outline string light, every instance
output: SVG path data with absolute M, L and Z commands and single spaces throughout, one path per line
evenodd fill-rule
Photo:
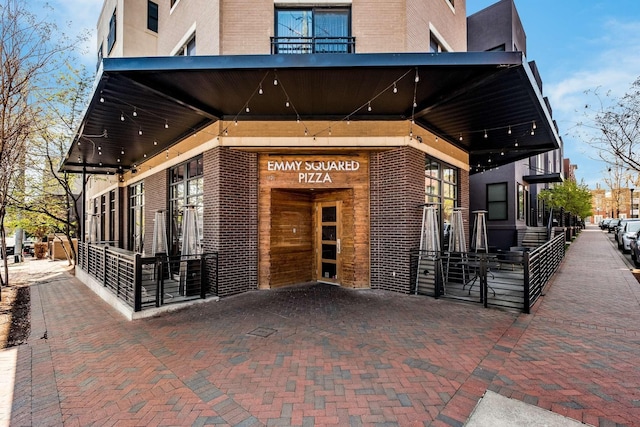
M 393 92 L 395 95 L 398 91 L 396 84 L 396 82 L 394 82 L 393 85 Z
M 463 137 L 461 132 L 459 136 L 459 141 L 463 141 Z
M 234 122 L 234 125 L 237 126 L 238 124 L 237 118 Z
M 138 133 L 139 135 L 143 135 L 143 132 L 141 128 L 140 128 Z
M 287 99 L 285 103 L 285 106 L 288 108 L 290 105 L 290 103 L 288 99 Z
M 533 123 L 532 127 L 534 130 L 537 129 L 537 126 L 535 121 L 533 121 Z
M 147 156 L 146 152 L 145 154 L 144 152 L 143 157 L 146 158 Z
M 250 109 L 248 103 L 245 109 L 245 112 L 248 113 L 250 112 Z
M 508 135 L 511 135 L 512 133 L 511 126 L 509 126 L 508 129 Z
M 259 91 L 258 89 L 258 94 L 261 95 L 263 94 L 263 90 L 262 85 L 260 82 Z
M 169 150 L 166 150 L 166 153 L 165 158 L 168 159 L 169 157 Z
M 124 155 L 124 150 L 122 147 L 121 150 L 120 154 L 123 155 Z
M 278 76 L 274 77 L 273 84 L 275 86 L 279 85 L 278 84 L 278 80 L 277 77 Z
M 485 128 L 484 133 L 484 138 L 487 139 L 488 137 L 487 131 Z
M 125 121 L 125 118 L 123 114 L 121 113 L 120 121 L 121 119 L 121 121 Z
M 165 124 L 164 125 L 165 129 L 168 129 L 169 127 L 168 123 L 165 119 Z
M 104 97 L 100 97 L 100 103 L 104 103 L 105 102 Z
M 134 116 L 132 117 L 137 117 L 137 112 L 135 106 L 132 114 Z
M 156 146 L 157 146 L 158 142 L 155 140 L 154 139 L 153 145 Z
M 119 158 L 117 158 L 117 162 L 120 163 L 121 161 L 121 159 Z
M 367 109 L 370 113 L 372 111 L 371 102 L 369 101 Z
M 420 80 L 419 75 L 417 69 L 416 71 L 415 80 L 414 78 L 415 83 L 418 83 Z

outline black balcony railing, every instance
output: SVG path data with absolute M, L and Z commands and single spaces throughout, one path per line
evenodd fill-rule
M 355 53 L 355 37 L 271 37 L 271 54 L 301 54 L 324 53 Z

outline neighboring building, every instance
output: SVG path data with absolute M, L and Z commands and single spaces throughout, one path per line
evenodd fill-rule
M 635 188 L 624 187 L 607 190 L 601 188 L 598 184 L 596 188 L 591 190 L 592 198 L 592 209 L 593 215 L 590 219 L 592 223 L 597 223 L 606 218 L 640 218 L 638 206 L 640 204 L 637 192 Z
M 504 146 L 491 152 L 493 163 L 471 165 L 470 187 L 471 191 L 470 207 L 472 211 L 486 210 L 487 230 L 489 247 L 506 250 L 514 246 L 521 246 L 523 237 L 531 227 L 539 227 L 545 225 L 545 206 L 537 199 L 540 191 L 563 179 L 563 151 L 561 139 L 556 150 L 534 150 L 521 146 L 521 140 L 538 132 L 537 123 L 526 123 L 529 127 L 490 129 L 486 129 L 486 137 L 489 141 L 498 133 L 507 133 L 513 136 L 510 146 Z M 521 51 L 526 56 L 526 36 L 513 0 L 501 0 L 493 5 L 476 13 L 468 18 L 468 51 Z M 500 159 L 507 150 L 518 150 L 527 155 L 519 160 L 503 165 L 494 165 L 496 159 Z M 530 69 L 538 87 L 541 104 L 544 104 L 551 121 L 551 108 L 546 97 L 542 98 L 542 83 L 535 64 L 530 62 Z M 554 129 L 557 124 L 552 120 Z
M 106 0 L 98 25 L 99 68 L 94 94 L 78 133 L 71 146 L 63 169 L 89 176 L 85 190 L 86 218 L 91 214 L 100 219 L 99 240 L 114 241 L 130 251 L 150 253 L 155 211 L 166 210 L 170 253 L 179 254 L 183 208 L 188 204 L 197 207 L 202 250 L 219 253 L 219 296 L 226 296 L 258 288 L 267 289 L 316 280 L 351 287 L 410 292 L 409 251 L 419 246 L 423 204 L 437 203 L 440 225 L 447 221 L 454 206 L 470 207 L 469 176 L 493 164 L 512 169 L 507 186 L 532 184 L 520 178 L 553 170 L 562 157 L 555 154 L 561 143 L 534 69 L 510 44 L 507 52 L 467 52 L 467 20 L 464 0 L 406 0 L 383 4 L 372 0 L 297 2 L 252 2 L 237 0 Z M 538 153 L 534 171 L 513 166 L 515 159 L 530 162 L 530 153 Z M 528 216 L 528 204 L 519 215 Z M 469 224 L 470 211 L 463 214 Z
M 564 159 L 563 160 L 563 166 L 564 180 L 566 181 L 570 181 L 577 182 L 575 172 L 578 168 L 578 166 L 574 164 L 571 164 L 570 159 L 566 158 Z

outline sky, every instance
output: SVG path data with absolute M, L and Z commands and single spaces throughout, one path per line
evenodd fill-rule
M 606 173 L 607 165 L 598 159 L 597 153 L 580 135 L 584 129 L 577 124 L 584 121 L 585 104 L 593 104 L 594 98 L 584 92 L 597 89 L 602 94 L 609 92 L 615 97 L 621 97 L 640 75 L 640 0 L 514 0 L 527 37 L 527 59 L 536 61 L 543 83 L 543 94 L 549 98 L 555 119 L 564 142 L 565 154 L 578 168 L 576 172 L 577 178 L 593 188 L 599 183 L 604 187 L 602 179 Z M 81 54 L 88 67 L 95 67 L 96 55 L 95 28 L 104 0 L 49 0 L 56 22 L 68 32 L 79 32 L 82 28 L 91 31 L 92 37 Z M 493 4 L 498 0 L 466 0 L 467 16 Z

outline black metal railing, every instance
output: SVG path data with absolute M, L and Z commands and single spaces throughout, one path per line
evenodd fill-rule
M 525 254 L 525 278 L 524 282 L 525 286 L 525 313 L 529 313 L 531 308 L 541 295 L 544 287 L 552 276 L 557 270 L 565 255 L 565 238 L 564 234 L 559 234 L 543 245 Z
M 183 256 L 146 256 L 106 245 L 78 242 L 78 266 L 129 306 L 136 312 L 146 308 L 155 307 L 216 295 L 218 290 L 218 253 Z
M 410 292 L 437 298 L 444 297 L 483 304 L 486 307 L 496 307 L 521 311 L 528 313 L 540 296 L 544 287 L 559 266 L 565 254 L 564 234 L 560 234 L 548 242 L 534 250 L 518 250 L 493 253 L 414 251 L 410 251 Z
M 271 37 L 271 54 L 301 54 L 324 53 L 355 53 L 355 37 Z

